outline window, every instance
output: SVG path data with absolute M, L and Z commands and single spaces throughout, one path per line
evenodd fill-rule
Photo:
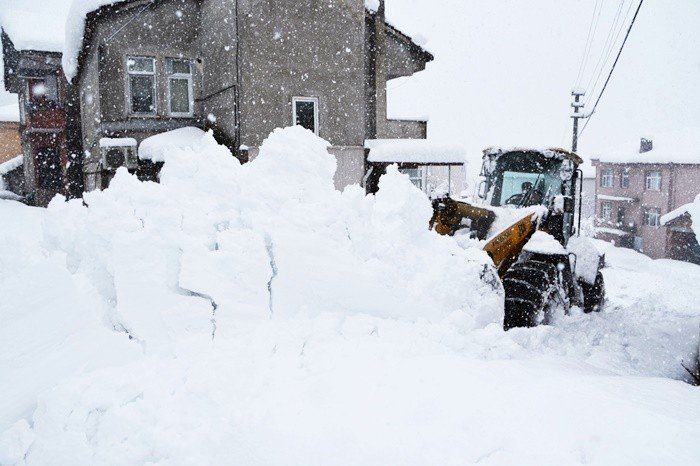
M 645 180 L 645 189 L 652 191 L 661 191 L 661 172 L 657 171 L 651 171 L 646 173 Z
M 155 59 L 150 57 L 129 57 L 127 61 L 128 80 L 129 90 L 129 103 L 130 113 L 134 114 L 149 115 L 155 115 L 156 109 L 156 105 L 155 96 L 156 92 L 155 69 Z
M 618 226 L 626 226 L 625 224 L 625 220 L 626 214 L 625 207 L 621 206 L 619 206 L 617 212 L 617 222 Z
M 293 121 L 295 125 L 299 125 L 313 132 L 318 135 L 319 131 L 318 103 L 318 99 L 314 97 L 293 97 Z
M 166 70 L 168 78 L 168 91 L 169 113 L 173 116 L 192 116 L 193 112 L 193 107 L 192 70 L 191 61 L 187 59 L 178 59 L 168 58 L 166 61 Z
M 37 165 L 38 184 L 40 188 L 55 191 L 59 191 L 62 185 L 62 178 L 60 162 L 60 155 L 57 148 L 42 148 L 37 151 L 36 161 Z
M 53 102 L 58 102 L 58 84 L 56 76 L 48 76 L 44 78 L 45 93 L 45 97 L 46 101 Z
M 609 202 L 602 202 L 601 205 L 601 215 L 603 219 L 609 220 L 611 219 L 612 211 L 612 204 Z
M 660 225 L 660 210 L 656 208 L 648 208 L 644 210 L 643 219 L 643 224 L 647 226 L 655 226 L 655 227 Z
M 620 188 L 626 189 L 629 188 L 629 170 L 625 169 L 621 171 L 620 176 Z
M 28 80 L 28 86 L 29 90 L 28 94 L 30 103 L 36 105 L 36 104 L 40 105 L 58 102 L 58 84 L 56 76 L 47 76 L 41 79 L 34 79 Z
M 612 187 L 613 185 L 613 174 L 612 170 L 603 170 L 601 173 L 600 187 Z
M 410 181 L 420 190 L 425 191 L 426 183 L 426 175 L 424 167 L 419 167 L 415 168 L 401 168 L 400 172 L 409 176 Z

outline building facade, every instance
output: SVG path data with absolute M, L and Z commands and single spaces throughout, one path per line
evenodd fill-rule
M 155 179 L 160 165 L 134 157 L 139 143 L 150 136 L 187 126 L 214 131 L 215 137 L 243 162 L 254 159 L 264 138 L 275 128 L 300 124 L 330 142 L 338 163 L 336 187 L 365 182 L 370 193 L 377 187 L 366 173 L 381 174 L 386 164 L 373 167 L 365 141 L 381 139 L 425 139 L 427 132 L 426 121 L 388 120 L 386 108 L 386 81 L 423 70 L 433 56 L 384 19 L 384 1 L 369 9 L 362 0 L 125 0 L 94 2 L 95 8 L 77 19 L 68 17 L 67 28 L 85 27 L 80 46 L 62 56 L 63 45 L 46 50 L 14 46 L 13 38 L 3 31 L 6 89 L 18 95 L 22 112 L 20 124 L 27 195 L 36 205 L 44 205 L 57 193 L 76 197 L 84 190 L 104 189 L 121 164 L 143 179 Z M 409 172 L 424 168 L 411 165 L 403 168 Z M 15 36 L 29 34 L 25 31 L 14 31 Z M 34 42 L 23 36 L 21 43 Z M 136 141 L 128 148 L 124 141 Z
M 699 129 L 690 129 L 686 131 L 670 133 L 656 139 L 642 138 L 634 150 L 630 144 L 615 148 L 592 160 L 597 169 L 596 186 L 596 237 L 612 242 L 619 246 L 635 249 L 653 258 L 675 257 L 669 231 L 661 226 L 661 217 L 679 207 L 692 201 L 700 191 L 700 147 L 693 142 L 700 134 Z
M 36 50 L 16 50 L 8 35 L 3 32 L 4 76 L 6 90 L 18 94 L 19 108 L 19 130 L 24 177 L 23 192 L 17 193 L 26 197 L 29 202 L 36 205 L 44 206 L 57 194 L 73 197 L 82 193 L 82 176 L 80 172 L 79 115 L 70 111 L 73 100 L 61 67 L 61 53 Z
M 364 0 L 266 0 L 262 1 L 188 0 L 162 0 L 154 2 L 127 1 L 102 7 L 86 15 L 83 45 L 77 58 L 77 73 L 71 82 L 79 91 L 85 189 L 105 188 L 115 167 L 105 167 L 102 140 L 129 137 L 139 142 L 149 136 L 185 126 L 213 129 L 218 140 L 228 145 L 242 162 L 254 158 L 264 138 L 274 129 L 299 123 L 330 142 L 338 163 L 336 186 L 361 183 L 367 168 L 365 140 L 381 138 L 426 138 L 426 121 L 390 121 L 386 115 L 386 81 L 422 70 L 433 57 L 384 20 L 382 2 L 377 12 L 366 9 Z M 139 167 L 145 177 L 154 168 L 141 161 Z

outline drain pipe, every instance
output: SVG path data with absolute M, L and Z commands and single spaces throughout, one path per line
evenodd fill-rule
M 234 118 L 235 120 L 235 129 L 236 149 L 236 153 L 240 155 L 240 148 L 242 144 L 241 137 L 240 99 L 241 77 L 240 54 L 240 32 L 239 9 L 239 0 L 235 0 L 234 4 L 235 24 L 236 31 L 235 32 L 236 41 L 235 50 L 236 78 L 236 86 L 234 90 L 235 94 L 234 98 L 235 104 Z

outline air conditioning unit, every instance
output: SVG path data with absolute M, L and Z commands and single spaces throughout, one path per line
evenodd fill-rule
M 103 170 L 115 170 L 121 167 L 125 167 L 130 170 L 138 168 L 137 147 L 137 143 L 135 139 L 131 138 L 100 138 L 101 161 Z

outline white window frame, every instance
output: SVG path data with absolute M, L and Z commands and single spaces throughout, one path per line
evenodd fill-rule
M 612 188 L 614 183 L 614 175 L 613 170 L 609 169 L 606 169 L 601 171 L 601 177 L 600 186 L 606 188 Z
M 605 201 L 601 202 L 601 218 L 605 220 L 611 220 L 612 218 L 612 203 L 610 202 Z
M 645 208 L 643 212 L 643 224 L 646 226 L 656 227 L 660 226 L 660 218 L 661 216 L 660 209 L 656 208 Z M 650 221 L 653 217 L 654 221 Z
M 157 83 L 157 62 L 155 57 L 139 55 L 130 55 L 126 57 L 125 68 L 127 72 L 128 103 L 129 115 L 136 116 L 156 117 L 158 108 Z M 153 76 L 153 112 L 135 112 L 132 107 L 133 101 L 131 87 L 131 75 L 142 76 Z M 129 59 L 150 59 L 153 63 L 153 72 L 143 71 L 133 71 L 129 70 Z
M 427 167 L 423 165 L 419 165 L 413 168 L 403 167 L 399 169 L 400 173 L 406 174 L 409 178 L 412 183 L 422 191 L 427 193 Z M 418 174 L 415 176 L 408 172 L 408 170 L 418 170 Z M 416 181 L 420 181 L 421 185 L 420 187 L 416 185 Z
M 292 124 L 297 126 L 297 113 L 296 106 L 298 102 L 310 102 L 314 103 L 314 133 L 319 136 L 319 101 L 318 97 L 308 97 L 294 96 L 292 99 Z
M 645 172 L 645 190 L 650 191 L 661 191 L 661 187 L 662 177 L 661 172 L 657 170 L 652 171 Z
M 186 58 L 165 57 L 165 65 L 167 84 L 167 103 L 168 115 L 174 117 L 192 117 L 194 114 L 194 104 L 193 81 L 193 60 Z M 173 112 L 171 106 L 171 79 L 183 79 L 188 81 L 189 112 Z M 169 60 L 173 60 L 188 61 L 190 65 L 190 73 L 169 73 L 167 70 Z
M 629 183 L 630 179 L 628 170 L 627 169 L 623 169 L 620 173 L 620 188 L 623 189 L 628 189 L 629 187 Z

